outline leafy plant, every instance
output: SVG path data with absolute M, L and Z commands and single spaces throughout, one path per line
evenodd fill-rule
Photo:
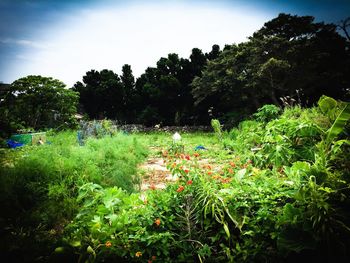
M 271 104 L 267 104 L 257 110 L 257 112 L 253 114 L 257 121 L 263 122 L 267 122 L 277 118 L 278 117 L 281 110 L 280 108 L 275 105 Z
M 212 119 L 211 121 L 211 125 L 217 138 L 220 141 L 218 142 L 222 142 L 223 136 L 223 135 L 220 122 L 216 119 Z
M 350 103 L 346 103 L 344 107 L 336 118 L 332 126 L 327 132 L 327 136 L 326 140 L 329 142 L 335 139 L 340 133 L 344 131 L 344 128 L 347 123 L 350 119 Z

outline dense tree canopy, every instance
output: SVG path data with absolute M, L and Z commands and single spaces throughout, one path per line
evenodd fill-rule
M 342 36 L 337 33 L 335 24 L 313 23 L 314 18 L 310 16 L 303 17 L 280 14 L 278 17 L 268 22 L 250 38 L 247 42 L 225 48 L 224 52 L 220 54 L 218 58 L 209 62 L 201 77 L 196 77 L 192 83 L 194 96 L 196 105 L 211 105 L 216 108 L 217 116 L 222 116 L 228 112 L 253 110 L 266 103 L 282 104 L 281 98 L 288 96 L 296 100 L 301 100 L 302 104 L 314 104 L 322 94 L 343 99 L 350 82 L 349 43 Z
M 46 77 L 38 76 L 29 76 L 16 80 L 9 86 L 6 93 L 2 99 L 0 105 L 0 120 L 2 128 L 9 131 L 20 128 L 29 128 L 36 129 L 49 128 L 68 127 L 75 123 L 74 115 L 76 112 L 76 107 L 78 100 L 78 94 L 71 90 L 65 88 L 65 84 L 58 80 Z
M 200 76 L 202 71 L 208 60 L 217 58 L 220 53 L 220 46 L 214 45 L 209 53 L 205 54 L 198 48 L 194 48 L 191 53 L 189 59 L 180 58 L 177 54 L 173 53 L 159 59 L 155 67 L 149 67 L 136 81 L 132 73 L 131 66 L 126 64 L 122 68 L 122 74 L 120 77 L 111 70 L 103 70 L 99 72 L 94 70 L 88 71 L 83 78 L 83 82 L 77 82 L 74 86 L 74 90 L 80 93 L 80 101 L 81 109 L 88 114 L 90 118 L 112 118 L 122 123 L 142 123 L 148 125 L 153 125 L 159 123 L 171 125 L 172 124 L 180 125 L 198 122 L 198 118 L 199 114 L 194 107 L 190 84 L 195 76 Z

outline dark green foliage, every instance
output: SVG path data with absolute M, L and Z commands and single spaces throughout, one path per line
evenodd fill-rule
M 281 109 L 278 107 L 274 105 L 264 105 L 263 107 L 259 108 L 255 114 L 253 115 L 256 119 L 258 121 L 263 122 L 267 122 L 277 118 Z
M 214 117 L 218 117 L 227 112 L 245 109 L 252 113 L 263 104 L 272 103 L 279 106 L 287 98 L 292 104 L 299 100 L 303 105 L 312 105 L 323 94 L 340 99 L 346 99 L 346 90 L 350 83 L 348 42 L 336 32 L 336 25 L 313 22 L 314 18 L 310 16 L 294 16 L 281 13 L 278 17 L 268 22 L 246 42 L 228 47 L 214 60 L 208 63 L 201 77 L 195 77 L 192 83 L 193 88 L 192 93 L 197 107 L 207 107 L 214 106 L 216 109 Z M 220 100 L 219 105 L 213 103 Z
M 121 110 L 124 106 L 125 96 L 125 90 L 120 80 L 119 76 L 110 70 L 103 70 L 99 72 L 91 69 L 83 78 L 83 82 L 78 82 L 75 84 L 73 90 L 80 93 L 80 104 L 84 106 L 84 111 L 88 114 L 90 118 L 96 118 L 101 119 L 106 117 L 123 120 L 124 111 L 122 115 Z
M 156 67 L 150 67 L 135 81 L 130 65 L 124 65 L 122 69 L 122 74 L 120 77 L 112 71 L 108 70 L 103 70 L 99 72 L 94 70 L 88 71 L 83 78 L 83 82 L 77 82 L 73 89 L 80 93 L 80 101 L 81 111 L 86 112 L 90 118 L 101 119 L 106 117 L 117 120 L 122 123 L 140 123 L 148 125 L 162 124 L 169 125 L 198 124 L 209 121 L 208 116 L 203 116 L 202 113 L 207 112 L 208 108 L 203 108 L 195 109 L 193 103 L 190 84 L 195 76 L 201 76 L 201 73 L 208 60 L 212 60 L 218 57 L 220 53 L 220 49 L 218 45 L 214 45 L 211 52 L 205 54 L 198 48 L 193 49 L 189 59 L 180 58 L 177 54 L 171 53 L 166 57 L 160 58 L 156 64 Z

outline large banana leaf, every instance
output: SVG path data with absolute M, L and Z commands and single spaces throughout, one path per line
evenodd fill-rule
M 334 112 L 335 109 L 337 105 L 338 104 L 336 100 L 330 97 L 324 95 L 319 99 L 318 104 L 318 105 L 322 112 L 327 115 L 330 115 L 330 113 Z
M 327 132 L 327 136 L 326 141 L 329 143 L 335 138 L 343 131 L 345 126 L 347 122 L 350 118 L 350 103 L 347 103 L 343 109 L 337 117 L 330 129 Z

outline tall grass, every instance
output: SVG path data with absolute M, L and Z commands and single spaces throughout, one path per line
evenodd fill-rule
M 39 226 L 48 231 L 62 225 L 75 216 L 78 208 L 76 198 L 79 187 L 88 182 L 96 183 L 105 186 L 116 186 L 129 192 L 135 191 L 135 184 L 140 183 L 137 174 L 137 164 L 143 161 L 147 154 L 146 148 L 133 136 L 118 134 L 112 137 L 105 137 L 101 139 L 87 139 L 85 146 L 79 146 L 76 140 L 76 133 L 72 131 L 55 134 L 48 134 L 48 140 L 50 144 L 39 146 L 26 146 L 20 149 L 8 150 L 0 158 L 0 203 L 2 204 L 0 225 L 2 229 L 7 229 L 6 236 L 5 247 L 0 247 L 2 251 L 9 251 L 12 245 L 8 241 L 8 235 L 12 235 L 14 239 L 21 239 L 21 235 L 32 236 L 31 231 Z

